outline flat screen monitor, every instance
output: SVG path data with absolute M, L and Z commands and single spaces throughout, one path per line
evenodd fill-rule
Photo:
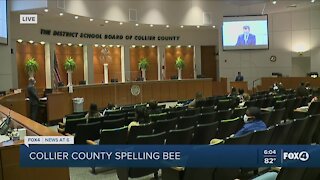
M 7 0 L 0 0 L 0 44 L 8 44 L 8 30 L 7 13 Z
M 238 50 L 259 49 L 269 49 L 268 24 L 268 15 L 256 15 L 254 16 L 223 16 L 222 37 L 222 42 L 223 50 Z

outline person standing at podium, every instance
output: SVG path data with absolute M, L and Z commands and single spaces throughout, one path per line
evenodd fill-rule
M 39 100 L 35 86 L 36 80 L 32 77 L 30 78 L 29 79 L 29 83 L 27 88 L 28 98 L 29 96 L 30 112 L 30 117 L 31 119 L 36 121 L 38 112 Z
M 237 77 L 236 75 L 235 81 L 243 81 L 244 78 L 243 77 L 241 74 L 241 72 L 238 72 Z

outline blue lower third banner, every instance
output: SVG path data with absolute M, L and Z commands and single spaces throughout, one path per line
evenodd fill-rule
M 205 168 L 203 167 L 269 167 L 273 166 L 290 167 L 320 167 L 320 145 L 276 145 L 272 146 L 262 145 L 208 145 L 98 145 L 94 146 L 88 145 L 30 145 L 30 147 L 21 144 L 20 149 L 20 165 L 23 167 L 114 167 L 171 167 L 176 166 Z

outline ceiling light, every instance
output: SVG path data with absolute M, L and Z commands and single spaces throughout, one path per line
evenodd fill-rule
M 56 44 L 60 46 L 62 44 L 59 42 Z
M 63 13 L 59 13 L 60 17 L 61 16 L 65 15 Z
M 119 48 L 122 46 L 118 45 L 116 46 Z
M 118 23 L 121 25 L 124 23 L 122 22 Z
M 109 21 L 107 20 L 105 20 L 105 23 L 109 23 Z
M 314 3 L 315 1 L 316 0 L 311 0 L 311 3 Z
M 275 5 L 277 2 L 278 1 L 274 0 L 271 2 Z
M 110 45 L 108 46 L 112 48 L 113 46 L 114 45 Z
M 49 10 L 48 9 L 44 9 L 44 12 L 48 12 Z
M 177 48 L 181 48 L 181 45 L 178 45 Z
M 97 47 L 100 45 L 96 44 L 93 46 Z
M 155 48 L 155 45 L 153 45 L 150 47 Z
M 142 45 L 142 48 L 145 48 L 145 45 Z
M 46 43 L 43 41 L 41 41 L 40 44 L 44 45 Z
M 167 25 L 166 24 L 166 28 L 169 28 L 171 26 Z
M 80 47 L 84 45 L 82 44 L 78 44 Z
M 91 22 L 95 19 L 90 18 L 90 22 Z
M 31 43 L 31 44 L 35 42 L 32 40 L 30 40 L 29 43 Z
M 193 46 L 189 45 L 188 44 L 188 48 L 191 48 Z
M 135 24 L 135 26 L 139 26 L 139 24 Z
M 137 46 L 133 45 L 130 47 L 134 48 Z
M 103 44 L 100 46 L 104 47 L 107 45 Z
M 171 45 L 167 45 L 167 48 L 171 48 Z
M 216 28 L 216 26 L 214 25 L 211 27 Z
M 200 28 L 199 24 L 198 26 L 195 27 Z
M 181 25 L 180 27 L 183 28 L 185 26 Z
M 71 46 L 72 46 L 72 43 L 69 43 L 66 45 Z
M 73 18 L 77 19 L 80 17 L 76 16 Z
M 24 41 L 22 39 L 18 39 L 18 40 L 16 41 L 20 43 Z
M 155 25 L 151 24 L 150 23 L 150 27 L 153 27 Z

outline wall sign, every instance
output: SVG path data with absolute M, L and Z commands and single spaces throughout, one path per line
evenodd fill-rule
M 53 36 L 64 37 L 79 38 L 96 39 L 100 39 L 119 40 L 126 40 L 145 41 L 178 41 L 180 40 L 180 36 L 176 36 L 174 35 L 170 36 L 154 35 L 142 35 L 122 34 L 110 34 L 92 33 L 74 32 L 62 31 L 58 30 L 40 29 L 40 34 L 43 35 Z

